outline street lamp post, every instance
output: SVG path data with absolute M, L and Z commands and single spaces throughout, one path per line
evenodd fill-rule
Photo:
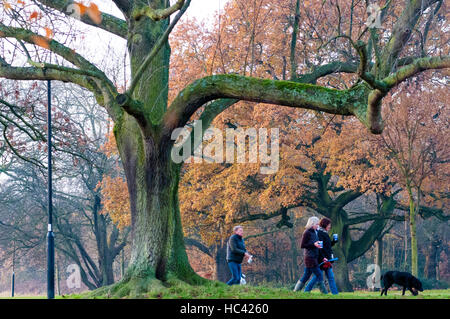
M 15 291 L 15 254 L 16 250 L 15 245 L 15 240 L 14 238 L 13 245 L 13 253 L 12 268 L 11 285 L 11 297 L 14 297 Z
M 47 125 L 48 157 L 48 222 L 47 245 L 47 299 L 54 299 L 55 293 L 55 281 L 54 274 L 55 270 L 54 265 L 54 234 L 52 228 L 52 172 L 52 156 L 51 152 L 52 148 L 51 141 L 52 134 L 51 115 L 51 82 L 52 81 L 48 80 L 48 104 L 47 121 Z

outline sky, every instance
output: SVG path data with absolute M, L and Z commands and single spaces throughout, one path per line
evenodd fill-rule
M 217 11 L 223 7 L 228 0 L 192 0 L 190 5 L 188 9 L 185 14 L 190 17 L 195 17 L 202 20 L 207 19 L 213 15 Z
M 184 16 L 195 17 L 199 20 L 207 20 L 213 16 L 215 12 L 222 8 L 229 0 L 192 0 L 189 7 Z M 111 0 L 93 0 L 93 2 L 98 5 L 100 10 L 114 15 L 121 16 L 120 12 L 114 5 Z M 171 4 L 175 3 L 177 0 L 170 0 Z

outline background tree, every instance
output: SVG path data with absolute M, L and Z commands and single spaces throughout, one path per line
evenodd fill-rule
M 399 95 L 395 97 L 395 101 L 390 102 L 389 113 L 386 122 L 387 130 L 380 136 L 379 140 L 398 169 L 398 181 L 408 194 L 409 214 L 409 221 L 411 236 L 411 255 L 412 273 L 418 277 L 418 256 L 416 230 L 416 217 L 421 205 L 422 198 L 428 193 L 439 192 L 439 184 L 444 181 L 439 176 L 448 175 L 450 158 L 448 141 L 446 137 L 449 130 L 448 116 L 445 103 L 448 92 L 444 88 L 428 85 L 424 87 L 419 87 L 418 82 L 408 82 Z M 422 91 L 420 103 L 410 95 L 412 90 Z M 398 107 L 393 107 L 392 103 L 396 103 Z
M 115 258 L 123 249 L 127 241 L 128 229 L 120 233 L 107 214 L 101 214 L 102 206 L 99 191 L 96 187 L 100 179 L 111 170 L 114 160 L 109 160 L 99 149 L 104 141 L 105 130 L 107 130 L 107 119 L 102 109 L 98 109 L 92 102 L 92 98 L 79 88 L 66 85 L 52 88 L 59 100 L 54 104 L 55 150 L 54 159 L 55 193 L 55 227 L 57 236 L 56 249 L 74 262 L 79 265 L 83 282 L 91 290 L 114 282 L 113 265 Z M 16 148 L 9 148 L 13 160 L 4 174 L 5 189 L 2 194 L 11 193 L 5 198 L 2 213 L 3 228 L 6 232 L 10 228 L 17 230 L 5 237 L 5 249 L 9 252 L 11 236 L 18 236 L 16 232 L 27 234 L 27 241 L 32 241 L 34 245 L 23 245 L 22 249 L 43 248 L 45 243 L 43 225 L 47 211 L 47 192 L 42 186 L 46 184 L 46 174 L 41 165 L 36 166 L 38 156 L 42 157 L 44 153 L 43 141 L 40 136 L 34 140 L 22 132 L 22 134 L 11 134 L 9 141 Z M 42 109 L 42 102 L 26 100 L 24 106 L 32 112 L 20 115 L 24 110 L 19 106 L 10 106 L 16 115 L 27 119 L 27 132 L 34 130 L 45 123 L 45 113 Z M 26 205 L 34 206 L 34 211 Z M 17 200 L 12 200 L 11 196 L 15 196 Z M 24 219 L 29 221 L 23 224 Z

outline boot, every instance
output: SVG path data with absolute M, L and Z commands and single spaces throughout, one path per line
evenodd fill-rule
M 322 291 L 320 292 L 324 294 L 328 294 L 328 293 L 327 289 L 324 283 L 324 281 L 318 283 L 320 291 Z
M 295 292 L 301 290 L 302 290 L 305 285 L 305 283 L 304 283 L 299 280 L 297 281 L 299 282 L 297 282 L 293 291 Z

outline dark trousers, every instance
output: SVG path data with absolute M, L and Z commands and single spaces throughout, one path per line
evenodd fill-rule
M 227 283 L 228 285 L 239 284 L 240 284 L 241 277 L 242 275 L 241 264 L 236 262 L 230 261 L 229 260 L 228 265 L 232 275 L 232 277 Z

